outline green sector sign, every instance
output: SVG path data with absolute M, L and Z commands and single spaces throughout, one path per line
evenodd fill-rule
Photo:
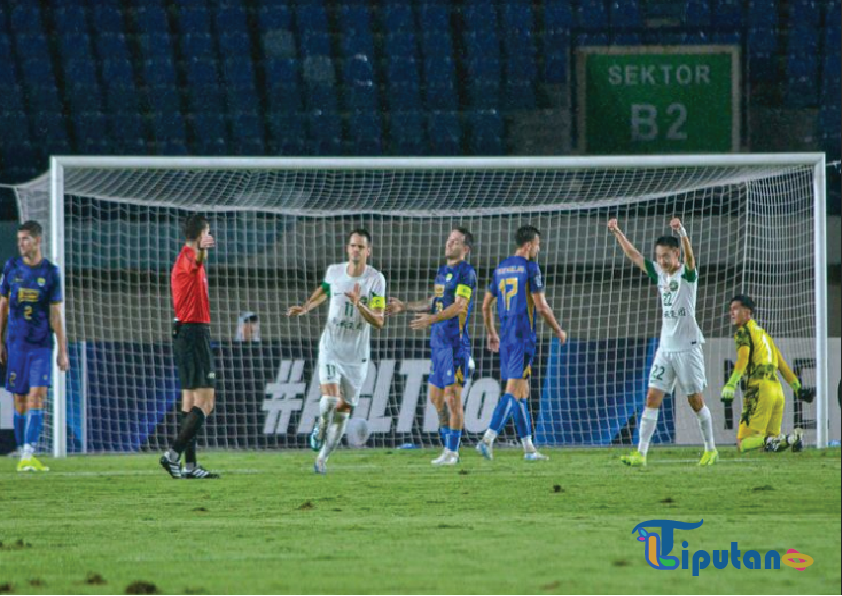
M 615 47 L 579 48 L 577 63 L 579 114 L 579 145 L 584 154 L 638 154 L 704 152 L 730 152 L 739 150 L 740 110 L 739 50 L 736 46 L 658 47 Z

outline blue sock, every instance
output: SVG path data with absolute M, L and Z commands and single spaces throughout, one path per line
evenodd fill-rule
M 14 416 L 14 432 L 16 444 L 18 448 L 22 447 L 24 443 L 24 437 L 26 422 L 26 414 L 21 414 L 15 411 Z
M 449 435 L 450 430 L 448 426 L 443 426 L 439 428 L 439 434 L 441 442 L 443 447 L 447 448 L 448 444 L 447 439 Z
M 33 449 L 34 449 L 38 442 L 40 437 L 43 420 L 43 411 L 40 409 L 30 409 L 28 413 L 24 437 L 24 443 L 31 445 Z
M 527 401 L 526 399 L 521 399 L 519 400 L 515 400 L 514 417 L 515 415 L 515 424 L 518 435 L 521 439 L 532 435 L 532 429 L 531 418 Z
M 458 452 L 461 438 L 462 430 L 460 429 L 451 429 L 449 437 L 450 440 L 448 449 L 453 452 Z
M 490 429 L 499 434 L 507 422 L 514 406 L 514 397 L 507 392 L 498 402 L 493 413 L 491 422 L 489 426 Z

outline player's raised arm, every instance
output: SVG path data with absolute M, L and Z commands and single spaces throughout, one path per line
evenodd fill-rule
M 613 218 L 608 221 L 608 230 L 613 233 L 626 256 L 639 268 L 643 271 L 648 273 L 646 267 L 644 257 L 632 244 L 626 237 L 618 225 L 617 219 Z
M 69 361 L 65 337 L 63 319 L 61 308 L 61 303 L 53 303 L 50 305 L 49 316 L 50 324 L 52 329 L 55 334 L 57 347 L 57 356 L 56 360 L 60 370 L 65 371 L 69 370 Z
M 434 297 L 430 296 L 427 300 L 423 300 L 408 302 L 410 301 L 405 302 L 393 297 L 390 297 L 385 311 L 386 315 L 398 314 L 402 312 L 427 312 L 430 310 Z
M 683 226 L 679 218 L 673 218 L 670 223 L 671 228 L 679 235 L 685 255 L 685 268 L 688 270 L 695 270 L 696 266 L 694 253 L 689 239 L 686 230 Z
M 484 328 L 485 328 L 487 346 L 489 350 L 495 353 L 499 352 L 500 342 L 499 336 L 495 327 L 493 312 L 494 303 L 496 302 L 496 296 L 490 290 L 485 293 L 482 307 Z
M 309 312 L 324 302 L 329 296 L 329 290 L 324 289 L 327 284 L 322 284 L 317 288 L 305 302 L 303 305 L 290 307 L 287 312 L 287 316 L 301 316 Z

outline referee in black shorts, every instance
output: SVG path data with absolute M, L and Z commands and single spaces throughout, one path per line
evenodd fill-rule
M 215 377 L 210 342 L 210 314 L 208 280 L 205 266 L 208 250 L 214 246 L 214 240 L 210 233 L 209 223 L 203 215 L 193 214 L 187 218 L 185 225 L 186 241 L 175 262 L 171 274 L 171 286 L 175 318 L 173 324 L 173 346 L 182 394 L 182 401 L 180 430 L 170 449 L 160 458 L 160 464 L 174 479 L 216 479 L 220 476 L 199 466 L 196 459 L 196 437 L 206 418 L 213 410 Z M 181 467 L 181 454 L 185 455 L 185 466 Z

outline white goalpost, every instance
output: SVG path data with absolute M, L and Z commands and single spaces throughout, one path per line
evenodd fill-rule
M 411 301 L 428 297 L 451 228 L 467 227 L 477 239 L 469 258 L 480 279 L 470 327 L 475 365 L 463 391 L 466 441 L 474 442 L 486 428 L 500 395 L 498 358 L 486 348 L 479 306 L 494 265 L 512 253 L 516 228 L 531 223 L 542 233 L 538 261 L 547 284 L 547 298 L 570 341 L 561 347 L 541 323 L 529 399 L 537 443 L 554 447 L 620 445 L 634 442 L 662 317 L 652 285 L 625 257 L 606 227 L 609 218 L 617 217 L 628 238 L 650 259 L 656 237 L 669 234 L 669 218 L 681 216 L 694 247 L 699 273 L 696 317 L 704 334 L 708 386 L 703 397 L 712 410 L 718 443 L 734 443 L 742 401 L 724 407 L 718 396 L 736 357 L 727 311 L 731 295 L 747 292 L 758 304 L 757 320 L 767 329 L 808 391 L 798 401 L 786 387 L 785 429 L 800 427 L 811 444 L 823 449 L 839 430 L 828 426 L 827 292 L 825 246 L 825 156 L 801 154 L 506 158 L 238 158 L 52 157 L 50 174 L 16 189 L 22 220 L 35 219 L 43 224 L 45 253 L 62 271 L 71 372 L 55 372 L 43 447 L 58 457 L 73 453 L 119 453 L 163 449 L 173 437 L 180 397 L 170 345 L 170 268 L 184 240 L 181 225 L 188 212 L 204 212 L 218 244 L 209 257 L 213 349 L 217 374 L 217 406 L 198 440 L 205 448 L 232 449 L 304 448 L 318 410 L 318 339 L 327 315 L 324 308 L 298 319 L 285 316 L 288 306 L 302 303 L 321 281 L 327 265 L 344 261 L 347 235 L 355 227 L 367 227 L 373 238 L 370 264 L 385 274 L 388 295 Z M 355 417 L 367 418 L 371 447 L 438 446 L 436 415 L 427 401 L 428 335 L 411 331 L 408 316 L 394 315 L 381 332 L 372 332 L 372 360 Z M 698 427 L 683 395 L 667 398 L 654 441 L 665 444 L 699 444 Z M 245 311 L 259 316 L 260 342 L 242 343 L 234 337 L 238 318 Z M 500 438 L 514 439 L 511 424 Z

